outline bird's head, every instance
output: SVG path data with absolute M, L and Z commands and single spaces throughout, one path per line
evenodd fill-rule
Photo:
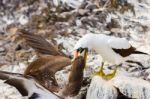
M 86 63 L 88 52 L 89 51 L 94 49 L 96 38 L 97 35 L 90 33 L 83 36 L 83 37 L 78 40 L 74 48 L 74 56 L 73 60 L 77 58 L 79 56 L 83 56 L 84 57 L 85 65 L 86 67 Z
M 74 59 L 78 57 L 79 56 L 83 56 L 85 61 L 86 62 L 88 51 L 89 50 L 91 50 L 93 46 L 93 34 L 87 34 L 84 36 L 80 39 L 79 39 L 74 48 Z
M 84 62 L 85 66 L 84 67 L 86 66 L 86 62 L 88 53 L 88 48 L 83 48 L 81 47 L 77 49 L 74 51 L 74 56 L 73 60 L 75 60 L 77 57 L 82 56 L 83 56 L 84 60 L 85 64 Z
M 83 56 L 84 55 L 88 53 L 88 48 L 83 48 L 81 47 L 77 49 L 74 51 L 74 58 L 76 58 L 81 55 Z

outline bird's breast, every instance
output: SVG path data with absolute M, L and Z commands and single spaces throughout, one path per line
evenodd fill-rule
M 111 63 L 115 64 L 119 64 L 123 61 L 123 57 L 122 57 L 118 54 L 116 53 L 109 47 L 104 46 L 103 48 L 99 49 L 96 50 L 96 52 L 102 56 L 103 60 L 108 62 Z

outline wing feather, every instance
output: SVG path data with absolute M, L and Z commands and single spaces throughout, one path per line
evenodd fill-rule
M 34 35 L 36 34 L 32 33 L 29 31 L 23 29 L 19 29 L 18 31 L 19 35 L 25 39 L 27 44 L 37 51 L 38 52 L 43 54 L 54 55 L 65 55 L 61 52 L 58 52 L 60 51 L 56 48 L 44 38 L 43 37 L 39 35 Z
M 113 37 L 109 39 L 108 42 L 109 46 L 113 49 L 112 50 L 123 57 L 126 57 L 133 53 L 136 49 L 133 47 L 131 45 L 128 41 L 128 40 L 124 38 L 119 38 Z
M 123 38 L 121 38 L 111 37 L 108 41 L 108 43 L 111 48 L 118 49 L 129 49 L 131 46 L 127 39 Z

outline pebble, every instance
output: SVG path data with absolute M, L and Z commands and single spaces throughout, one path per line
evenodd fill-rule
M 5 49 L 2 47 L 0 47 L 0 53 L 5 52 Z

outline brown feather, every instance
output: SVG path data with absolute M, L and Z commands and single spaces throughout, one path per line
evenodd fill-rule
M 31 91 L 33 91 L 33 95 L 35 90 L 36 91 L 37 91 L 36 89 L 32 89 L 32 88 L 35 88 L 31 86 L 34 86 L 36 87 L 40 90 L 41 90 L 45 91 L 43 89 L 44 87 L 47 91 L 48 90 L 54 94 L 59 97 L 59 96 L 54 93 L 48 88 L 44 86 L 42 87 L 38 81 L 37 83 L 37 80 L 30 76 L 17 73 L 13 73 L 2 71 L 0 71 L 0 79 L 5 80 L 7 80 L 4 82 L 10 85 L 15 87 L 20 92 L 22 96 L 28 96 L 32 93 L 29 93 L 30 91 L 29 92 L 30 89 L 28 89 L 30 85 L 31 87 L 31 88 L 32 90 Z M 43 94 L 41 93 L 36 93 L 39 94 Z M 62 99 L 61 96 L 60 99 Z M 51 86 L 53 86 L 52 84 Z
M 23 80 L 19 79 L 11 78 L 13 79 L 9 79 L 6 81 L 4 82 L 10 85 L 15 87 L 21 94 L 23 96 L 28 96 L 28 92 L 23 83 Z
M 22 95 L 23 96 L 27 96 L 28 94 L 28 92 L 25 87 L 23 83 L 23 80 L 22 80 L 18 78 L 23 77 L 24 79 L 23 75 L 17 73 L 13 73 L 2 71 L 0 71 L 0 79 L 5 80 L 7 80 L 4 82 L 12 86 L 16 87 L 16 90 L 17 88 Z M 31 78 L 27 76 L 29 79 Z
M 126 57 L 132 54 L 141 54 L 150 55 L 144 52 L 138 51 L 137 52 L 136 48 L 135 48 L 131 46 L 130 48 L 126 49 L 115 49 L 113 48 L 114 51 L 123 57 Z
M 53 90 L 57 89 L 58 85 L 54 75 L 55 75 L 56 72 L 71 64 L 71 60 L 70 59 L 66 57 L 66 55 L 61 52 L 57 49 L 50 43 L 43 38 L 42 36 L 38 35 L 36 35 L 26 30 L 22 29 L 18 30 L 20 36 L 24 38 L 26 41 L 27 45 L 31 46 L 34 49 L 39 53 L 42 54 L 39 58 L 31 63 L 27 68 L 24 73 L 24 75 L 29 75 L 33 77 L 40 83 L 44 86 L 48 88 L 50 89 L 48 90 Z
M 85 64 L 84 60 L 82 56 L 78 57 L 73 61 L 71 72 L 70 72 L 68 84 L 62 89 L 61 94 L 63 97 L 72 96 L 76 96 L 79 92 L 81 88 L 83 79 L 83 72 L 85 65 Z
M 58 71 L 71 64 L 71 60 L 69 58 L 61 56 L 60 56 L 44 55 L 42 56 L 38 59 L 34 61 L 29 65 L 25 71 L 24 75 L 29 75 L 33 77 L 40 83 L 44 86 L 48 88 L 51 91 L 56 91 L 54 92 L 58 91 L 58 86 L 57 82 L 55 78 L 55 73 Z
M 34 33 L 30 33 L 29 31 L 23 29 L 19 29 L 18 31 L 19 35 L 25 39 L 28 46 L 29 45 L 30 46 L 38 52 L 42 54 L 57 55 L 66 55 L 64 54 L 54 47 L 52 44 L 45 40 L 45 38 L 41 37 L 43 36 L 32 34 Z
M 126 49 L 118 49 L 112 48 L 113 50 L 114 51 L 123 57 L 126 57 L 132 54 L 136 49 L 135 48 L 131 46 L 130 48 Z

